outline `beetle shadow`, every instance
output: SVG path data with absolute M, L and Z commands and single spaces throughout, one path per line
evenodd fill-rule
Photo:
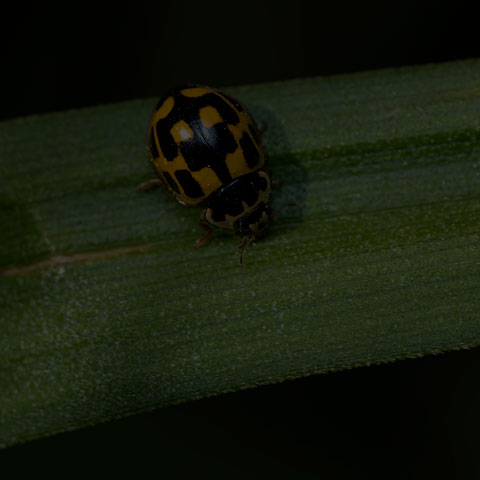
M 308 176 L 307 170 L 302 165 L 299 155 L 294 153 L 288 135 L 280 117 L 272 110 L 264 106 L 252 103 L 248 105 L 248 109 L 257 123 L 266 125 L 266 130 L 262 136 L 267 154 L 266 169 L 271 171 L 273 182 L 279 182 L 278 188 L 273 188 L 271 202 L 273 213 L 273 222 L 268 235 L 273 237 L 279 235 L 284 231 L 294 229 L 301 224 L 307 196 Z

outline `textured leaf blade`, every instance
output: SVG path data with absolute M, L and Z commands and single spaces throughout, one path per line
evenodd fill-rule
M 274 177 L 283 183 L 273 200 L 277 218 L 268 236 L 247 252 L 244 266 L 239 267 L 235 239 L 219 234 L 208 246 L 197 250 L 191 245 L 199 235 L 198 210 L 183 208 L 159 192 L 140 194 L 134 187 L 151 176 L 144 152 L 145 126 L 154 101 L 140 101 L 6 122 L 0 125 L 2 187 L 0 260 L 3 267 L 0 295 L 0 443 L 7 444 L 185 400 L 304 375 L 476 345 L 480 343 L 479 291 L 480 145 L 480 61 L 458 63 L 237 88 L 230 91 L 270 126 L 265 137 Z

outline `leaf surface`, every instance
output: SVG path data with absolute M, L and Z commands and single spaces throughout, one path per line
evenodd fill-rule
M 0 123 L 0 269 L 0 444 L 6 445 L 182 401 L 306 375 L 480 345 L 480 61 L 462 62 L 232 88 L 227 91 L 244 102 L 257 120 L 269 124 L 264 138 L 274 179 L 282 182 L 272 201 L 276 217 L 268 235 L 247 251 L 243 266 L 239 265 L 238 239 L 219 232 L 207 246 L 195 250 L 192 243 L 203 234 L 198 225 L 200 210 L 184 208 L 161 191 L 139 193 L 135 187 L 152 176 L 145 151 L 146 126 L 155 100 L 142 100 Z

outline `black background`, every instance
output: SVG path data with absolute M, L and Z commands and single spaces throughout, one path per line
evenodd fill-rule
M 4 54 L 2 60 L 2 118 L 53 111 L 143 97 L 157 97 L 169 86 L 191 82 L 225 86 L 349 72 L 371 69 L 478 57 L 480 53 L 478 19 L 471 7 L 458 2 L 428 4 L 415 1 L 391 2 L 312 2 L 304 1 L 290 2 L 288 7 L 279 7 L 279 2 L 246 0 L 241 2 L 176 0 L 171 2 L 132 2 L 120 4 L 65 2 L 50 8 L 43 2 L 22 3 L 3 17 Z
M 41 2 L 20 5 L 3 13 L 2 104 L 1 119 L 145 97 L 158 97 L 165 89 L 176 84 L 192 82 L 224 86 L 480 57 L 478 18 L 467 3 L 371 2 L 293 2 L 283 8 L 279 2 L 207 2 L 181 0 L 173 2 L 134 2 L 123 4 L 65 2 L 52 8 Z M 296 380 L 185 404 L 17 446 L 0 452 L 1 468 L 15 468 L 17 474 L 27 471 L 102 476 L 126 473 L 163 475 L 167 478 L 418 478 L 478 478 L 480 469 L 478 433 L 480 429 L 478 374 L 480 370 L 480 350 L 476 349 Z

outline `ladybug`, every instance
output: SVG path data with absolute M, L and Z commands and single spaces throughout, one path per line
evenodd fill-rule
M 207 233 L 194 244 L 198 247 L 207 242 L 214 228 L 234 230 L 242 239 L 239 246 L 241 250 L 240 263 L 242 263 L 244 250 L 266 228 L 271 217 L 269 201 L 272 184 L 269 172 L 264 168 L 266 153 L 261 137 L 261 132 L 246 109 L 240 102 L 220 91 L 206 86 L 189 85 L 175 88 L 165 93 L 158 102 L 149 122 L 147 144 L 150 160 L 159 177 L 140 186 L 141 191 L 159 184 L 183 205 L 191 206 L 204 205 L 199 224 Z

